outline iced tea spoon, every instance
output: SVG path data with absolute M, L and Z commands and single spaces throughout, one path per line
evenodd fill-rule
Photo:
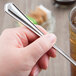
M 4 9 L 6 13 L 7 13 L 14 18 L 20 22 L 25 26 L 31 30 L 32 31 L 39 36 L 43 36 L 44 34 L 31 22 L 19 9 L 12 3 L 9 3 L 5 4 L 5 5 Z M 76 66 L 76 61 L 75 61 L 62 50 L 60 49 L 55 45 L 52 47 L 54 48 L 62 55 L 69 61 Z

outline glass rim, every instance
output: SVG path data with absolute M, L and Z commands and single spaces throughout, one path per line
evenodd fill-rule
M 74 6 L 70 12 L 69 20 L 70 22 L 70 26 L 72 27 L 73 31 L 75 31 L 76 33 L 76 27 L 72 24 L 72 20 L 71 19 L 73 15 L 71 14 L 76 10 L 76 6 Z

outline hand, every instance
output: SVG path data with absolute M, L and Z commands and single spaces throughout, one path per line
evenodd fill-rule
M 48 65 L 49 57 L 56 57 L 55 51 L 54 47 L 53 49 L 52 47 L 56 41 L 56 38 L 54 34 L 47 34 L 47 33 L 42 27 L 38 26 L 37 26 L 45 35 L 39 38 L 38 36 L 31 31 L 25 27 L 21 27 L 9 29 L 7 29 L 4 31 L 3 32 L 0 37 L 0 76 L 37 76 L 39 72 L 43 69 L 47 69 Z

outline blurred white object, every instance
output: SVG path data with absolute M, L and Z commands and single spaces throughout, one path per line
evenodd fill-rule
M 54 32 L 55 26 L 56 21 L 53 15 L 52 16 L 52 11 L 46 8 L 42 5 L 40 5 L 39 8 L 43 10 L 45 13 L 46 11 L 47 21 L 41 25 L 49 32 Z

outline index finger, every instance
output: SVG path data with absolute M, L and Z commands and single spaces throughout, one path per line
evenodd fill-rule
M 37 35 L 29 29 L 28 28 L 29 32 L 26 31 L 27 36 L 30 42 L 32 42 L 38 38 L 40 37 Z M 39 25 L 36 25 L 36 26 L 42 33 L 47 34 L 47 32 L 44 28 Z M 28 35 L 28 33 L 29 33 L 29 34 Z M 31 35 L 32 35 L 32 36 L 31 37 Z
M 28 42 L 33 42 L 35 40 L 40 37 L 33 32 L 30 29 L 27 28 L 28 27 L 22 26 L 23 27 L 15 28 L 17 32 L 22 36 L 23 33 L 25 34 L 28 40 Z M 45 29 L 38 25 L 36 25 L 38 29 L 45 34 L 47 34 L 47 31 Z M 20 37 L 21 38 L 21 37 Z M 21 40 L 22 40 L 22 39 Z M 24 42 L 25 42 L 25 41 Z

